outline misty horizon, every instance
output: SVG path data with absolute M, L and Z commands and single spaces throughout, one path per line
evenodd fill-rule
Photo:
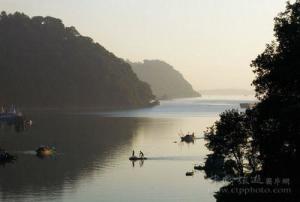
M 165 61 L 182 73 L 195 89 L 235 88 L 237 83 L 243 89 L 252 89 L 251 82 L 255 78 L 249 63 L 265 48 L 265 43 L 273 39 L 273 19 L 285 6 L 285 1 L 277 0 L 252 1 L 242 2 L 235 0 L 221 2 L 211 1 L 191 1 L 187 2 L 179 1 L 138 1 L 134 0 L 126 1 L 91 1 L 87 2 L 75 1 L 71 4 L 66 1 L 43 1 L 29 0 L 25 1 L 7 0 L 1 0 L 1 10 L 11 13 L 18 11 L 31 16 L 50 16 L 59 18 L 68 26 L 75 26 L 83 36 L 89 36 L 119 57 L 133 61 L 141 61 L 145 59 L 159 59 Z
M 0 0 L 0 201 L 11 202 L 51 201 L 122 202 L 284 202 L 298 202 L 297 162 L 298 148 L 297 138 L 300 134 L 300 0 L 285 1 L 281 0 L 187 0 L 85 0 Z

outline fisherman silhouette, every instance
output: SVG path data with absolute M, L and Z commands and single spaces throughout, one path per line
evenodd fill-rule
M 135 151 L 133 149 L 132 154 L 133 157 L 135 155 Z
M 139 154 L 140 158 L 143 158 L 144 156 L 143 152 L 141 150 Z

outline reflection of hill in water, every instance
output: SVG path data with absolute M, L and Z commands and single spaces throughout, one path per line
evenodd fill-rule
M 15 164 L 8 164 L 4 167 L 0 169 L 0 193 L 3 200 L 13 195 L 15 201 L 17 195 L 23 196 L 33 194 L 42 197 L 50 197 L 55 194 L 56 196 L 62 193 L 65 187 L 67 186 L 73 189 L 79 180 L 90 175 L 96 170 L 105 167 L 114 156 L 116 151 L 122 152 L 122 148 L 126 148 L 130 143 L 137 126 L 135 119 L 110 118 L 101 118 L 89 116 L 77 116 L 54 114 L 48 115 L 44 114 L 31 116 L 35 123 L 31 130 L 23 133 L 4 132 L 0 131 L 0 146 L 10 151 L 16 151 L 19 158 Z M 41 144 L 54 145 L 60 154 L 54 159 L 39 159 L 34 155 L 18 151 L 26 151 L 33 150 Z M 20 197 L 20 201 L 25 200 Z

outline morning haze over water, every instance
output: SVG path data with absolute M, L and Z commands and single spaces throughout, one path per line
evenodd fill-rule
M 115 0 L 111 1 L 97 0 L 84 1 L 74 0 L 50 1 L 28 0 L 0 0 L 0 201 L 26 201 L 68 201 L 138 202 L 142 201 L 215 202 L 297 202 L 297 183 L 298 139 L 300 132 L 300 68 L 300 0 L 283 1 L 279 0 L 225 1 L 183 0 Z
M 208 152 L 205 148 L 203 139 L 198 139 L 193 143 L 180 142 L 179 131 L 194 131 L 197 137 L 203 137 L 203 131 L 217 119 L 217 115 L 226 109 L 239 107 L 240 99 L 224 98 L 204 98 L 180 99 L 169 101 L 162 101 L 161 105 L 153 108 L 121 111 L 117 112 L 87 112 L 73 113 L 61 111 L 48 112 L 26 112 L 36 122 L 33 127 L 23 133 L 15 133 L 11 127 L 1 129 L 1 143 L 8 151 L 12 151 L 18 155 L 18 161 L 14 164 L 7 164 L 1 173 L 1 194 L 3 200 L 20 201 L 48 200 L 67 201 L 172 201 L 214 201 L 212 194 L 223 184 L 204 179 L 204 174 L 199 171 L 191 178 L 185 177 L 185 172 L 192 169 L 194 165 L 204 161 L 205 156 Z M 36 158 L 33 148 L 40 144 L 53 145 L 57 148 L 58 152 L 53 158 L 45 159 Z M 141 150 L 150 158 L 145 162 L 129 162 L 127 156 L 131 155 L 132 149 Z M 242 101 L 250 101 L 247 96 Z

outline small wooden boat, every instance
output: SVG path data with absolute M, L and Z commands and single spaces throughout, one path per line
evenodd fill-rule
M 41 146 L 36 150 L 37 156 L 44 157 L 51 156 L 55 154 L 56 153 L 56 149 L 53 147 L 45 146 Z
M 128 160 L 134 161 L 143 160 L 147 160 L 147 158 L 146 157 L 142 157 L 132 156 L 128 158 L 130 159 Z
M 10 154 L 4 150 L 2 149 L 0 149 L 0 164 L 3 164 L 15 161 L 16 159 L 16 157 Z
M 195 165 L 194 168 L 196 170 L 204 170 L 205 168 L 205 166 L 201 165 Z
M 194 175 L 194 171 L 189 171 L 191 172 L 186 172 L 186 176 L 193 176 Z
M 188 142 L 192 142 L 196 139 L 195 138 L 194 134 L 188 134 L 184 136 L 181 136 L 181 141 Z
M 152 107 L 157 106 L 155 105 L 160 105 L 160 104 L 159 100 L 155 99 L 156 100 L 152 100 L 149 102 L 149 106 Z
M 193 133 L 189 133 L 189 132 L 186 134 L 184 134 L 181 130 L 179 134 L 179 135 L 181 139 L 181 142 L 185 142 L 190 143 L 192 142 L 193 143 L 195 139 L 194 131 Z

